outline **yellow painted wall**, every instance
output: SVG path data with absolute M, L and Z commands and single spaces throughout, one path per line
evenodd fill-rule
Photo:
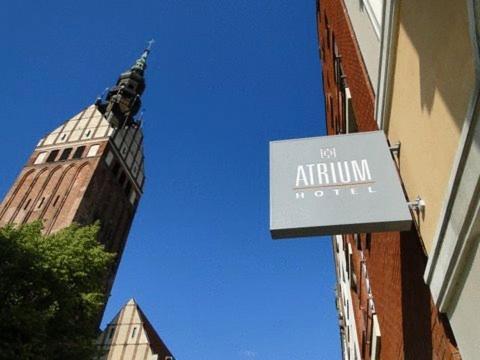
M 462 126 L 465 120 L 468 105 L 474 86 L 474 60 L 468 28 L 468 18 L 466 1 L 437 0 L 401 0 L 399 7 L 399 24 L 396 59 L 393 78 L 391 110 L 387 130 L 388 137 L 392 144 L 401 141 L 400 172 L 411 201 L 419 194 L 426 202 L 426 210 L 419 220 L 420 230 L 427 252 L 430 252 L 443 203 L 446 198 L 453 162 L 457 151 Z

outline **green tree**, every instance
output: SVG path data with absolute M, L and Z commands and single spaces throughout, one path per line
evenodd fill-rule
M 0 359 L 91 359 L 95 349 L 93 344 L 96 334 L 98 317 L 105 301 L 103 291 L 107 272 L 115 256 L 105 251 L 102 245 L 97 242 L 98 224 L 82 227 L 77 225 L 73 225 L 52 235 L 42 235 L 42 223 L 36 222 L 18 227 L 8 226 L 0 229 Z

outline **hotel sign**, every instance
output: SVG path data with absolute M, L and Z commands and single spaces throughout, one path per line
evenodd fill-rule
M 360 133 L 277 141 L 270 142 L 270 230 L 273 238 L 278 238 L 349 233 L 396 231 L 410 230 L 412 219 L 384 133 L 380 131 Z

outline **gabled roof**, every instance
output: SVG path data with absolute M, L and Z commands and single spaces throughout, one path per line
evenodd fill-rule
M 130 299 L 122 308 L 107 326 L 97 340 L 97 344 L 104 353 L 100 359 L 129 359 L 133 360 L 138 359 L 152 358 L 155 354 L 159 360 L 173 358 L 173 356 L 152 325 L 144 313 L 137 304 L 134 299 Z

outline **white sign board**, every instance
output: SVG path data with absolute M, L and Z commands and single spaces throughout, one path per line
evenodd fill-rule
M 270 142 L 270 230 L 273 238 L 276 238 L 368 232 L 399 231 L 410 230 L 412 219 L 384 133 L 379 131 L 341 135 L 277 141 Z

